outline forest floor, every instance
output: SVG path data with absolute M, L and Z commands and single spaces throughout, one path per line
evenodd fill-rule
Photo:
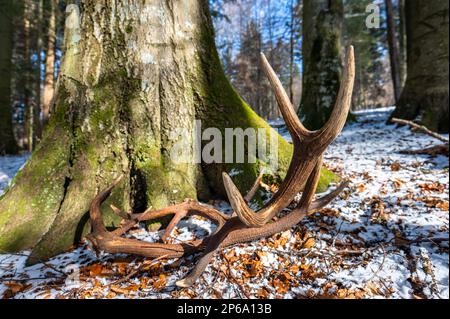
M 399 154 L 401 150 L 422 148 L 440 143 L 430 137 L 410 131 L 408 127 L 398 128 L 384 124 L 392 108 L 358 112 L 358 122 L 347 126 L 336 142 L 329 148 L 325 157 L 326 164 L 330 169 L 351 180 L 349 188 L 327 208 L 307 218 L 294 229 L 260 241 L 232 246 L 218 254 L 195 286 L 182 289 L 175 287 L 175 282 L 186 275 L 193 266 L 198 257 L 176 260 L 162 260 L 154 262 L 130 256 L 105 254 L 97 257 L 87 244 L 83 244 L 46 262 L 24 268 L 27 251 L 22 254 L 0 254 L 0 295 L 4 298 L 449 298 L 449 184 L 448 157 Z M 201 218 L 192 217 L 183 221 L 175 231 L 173 240 L 187 240 L 207 235 L 215 227 Z M 28 156 L 0 158 L 0 192 L 26 160 Z M 130 236 L 151 241 L 157 241 L 162 231 L 148 231 L 141 227 L 133 230 Z M 230 214 L 230 208 L 226 203 L 217 201 L 209 203 Z

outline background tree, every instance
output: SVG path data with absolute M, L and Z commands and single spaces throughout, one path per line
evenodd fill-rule
M 389 48 L 390 64 L 395 99 L 396 103 L 400 97 L 402 85 L 401 80 L 400 59 L 399 50 L 396 32 L 396 29 L 393 4 L 391 0 L 385 0 L 387 28 L 387 40 Z
M 50 115 L 51 105 L 53 98 L 55 86 L 55 68 L 56 56 L 57 16 L 58 4 L 57 0 L 47 0 L 45 10 L 45 17 L 48 21 L 46 38 L 45 61 L 45 73 L 43 90 L 42 113 L 43 126 L 47 123 Z
M 214 23 L 218 31 L 216 35 L 216 42 L 226 74 L 236 89 L 248 104 L 262 117 L 266 119 L 275 119 L 281 117 L 274 96 L 268 88 L 268 83 L 264 76 L 261 76 L 259 58 L 259 51 L 264 52 L 286 89 L 294 104 L 298 105 L 301 93 L 301 74 L 299 68 L 301 61 L 301 1 L 295 0 L 283 1 L 261 0 L 215 0 L 212 7 L 221 14 L 215 14 Z
M 344 14 L 343 1 L 339 0 L 327 1 L 329 0 L 305 0 L 303 6 L 303 78 L 302 97 L 299 110 L 299 114 L 305 125 L 309 129 L 315 130 L 323 126 L 330 114 L 339 89 L 342 67 L 342 35 Z
M 405 0 L 398 0 L 397 12 L 398 20 L 398 24 L 399 54 L 400 68 L 401 86 L 403 90 L 406 79 L 407 59 L 407 54 L 406 49 L 407 45 L 406 40 L 406 31 L 405 4 Z
M 11 87 L 12 62 L 13 34 L 13 24 L 14 8 L 12 0 L 0 0 L 0 39 L 1 43 L 0 50 L 0 71 L 1 75 L 0 82 L 0 154 L 13 154 L 17 153 L 18 149 L 13 133 L 12 120 Z
M 55 111 L 48 124 L 41 142 L 26 165 L 18 174 L 0 201 L 0 249 L 10 251 L 33 248 L 29 262 L 58 253 L 70 246 L 84 233 L 90 203 L 99 190 L 103 189 L 121 174 L 126 176 L 121 186 L 115 190 L 106 205 L 112 201 L 130 211 L 139 212 L 145 207 L 159 208 L 189 198 L 208 199 L 215 195 L 224 195 L 222 172 L 235 172 L 233 179 L 242 191 L 247 191 L 266 164 L 260 156 L 257 163 L 175 163 L 171 153 L 181 138 L 172 131 L 183 129 L 184 149 L 194 151 L 195 119 L 201 119 L 206 124 L 224 131 L 224 127 L 263 128 L 268 135 L 272 129 L 244 103 L 231 86 L 223 73 L 214 43 L 214 35 L 207 0 L 169 1 L 158 0 L 129 2 L 122 0 L 95 2 L 81 1 L 82 16 L 75 5 L 68 7 L 65 37 L 65 50 L 55 102 Z M 273 172 L 283 178 L 292 153 L 291 145 L 277 135 L 279 164 L 279 172 Z M 323 169 L 319 191 L 323 191 L 334 175 Z M 110 216 L 108 226 L 114 225 L 117 220 Z
M 408 0 L 405 4 L 405 9 L 407 29 L 407 79 L 396 109 L 392 116 L 409 120 L 420 118 L 421 123 L 430 129 L 435 131 L 448 132 L 449 110 L 449 27 L 449 2 L 445 0 L 428 1 L 420 0 Z
M 380 28 L 368 28 L 366 25 L 366 19 L 368 14 L 366 11 L 367 6 L 373 2 L 370 0 L 345 0 L 344 5 L 345 10 L 344 29 L 343 33 L 346 45 L 353 45 L 355 48 L 356 72 L 355 84 L 353 96 L 352 110 L 367 109 L 379 107 L 391 106 L 395 103 L 389 59 L 387 40 L 387 28 L 384 18 L 385 14 L 380 14 Z M 378 7 L 383 10 L 383 5 Z

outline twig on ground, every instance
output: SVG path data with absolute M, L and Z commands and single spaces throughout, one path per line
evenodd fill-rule
M 167 257 L 167 255 L 162 255 L 164 256 L 161 256 L 152 260 L 149 264 L 145 264 L 145 262 L 143 262 L 133 271 L 132 271 L 124 277 L 112 283 L 112 285 L 117 285 L 119 284 L 127 281 L 140 272 L 143 267 L 146 266 L 151 266 L 155 264 L 157 262 Z
M 67 274 L 41 259 L 36 257 L 27 255 L 28 254 L 16 253 L 9 253 L 2 251 L 0 251 L 2 253 L 3 253 L 15 256 L 31 258 L 41 263 L 46 267 L 55 271 L 65 276 L 67 276 Z
M 240 284 L 237 280 L 232 273 L 231 269 L 231 265 L 229 261 L 225 256 L 223 252 L 221 252 L 221 257 L 226 261 L 228 269 L 228 274 L 226 273 L 224 273 L 233 283 L 239 287 L 240 292 L 242 292 L 247 299 L 251 299 L 251 297 L 249 293 L 244 289 L 243 285 Z M 241 297 L 242 299 L 242 296 Z
M 426 134 L 435 138 L 445 143 L 449 143 L 449 139 L 437 133 L 430 130 L 426 127 L 418 124 L 411 121 L 405 120 L 404 119 L 392 118 L 391 121 L 395 123 L 404 125 L 408 125 L 416 129 L 421 131 Z
M 378 269 L 374 272 L 371 270 L 373 273 L 373 275 L 367 280 L 368 282 L 372 280 L 373 278 L 378 276 L 378 274 L 382 269 L 384 265 L 386 259 L 386 255 L 387 255 L 386 251 L 383 245 L 381 244 L 379 244 L 378 247 L 382 249 L 383 254 L 383 258 Z

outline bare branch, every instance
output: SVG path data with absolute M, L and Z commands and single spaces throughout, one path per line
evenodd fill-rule
M 411 126 L 412 127 L 420 131 L 443 142 L 448 144 L 449 143 L 449 139 L 437 133 L 430 130 L 426 127 L 422 125 L 420 125 L 411 121 L 405 120 L 404 119 L 392 118 L 391 121 L 398 124 Z

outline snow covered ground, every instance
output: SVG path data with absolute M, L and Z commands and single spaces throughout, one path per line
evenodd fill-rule
M 325 157 L 326 165 L 335 172 L 352 180 L 349 188 L 328 207 L 306 219 L 294 229 L 257 242 L 242 244 L 226 249 L 214 259 L 196 285 L 190 288 L 180 289 L 174 286 L 174 282 L 188 273 L 197 257 L 187 259 L 152 262 L 129 256 L 104 254 L 98 258 L 86 243 L 47 262 L 24 268 L 27 251 L 20 255 L 0 254 L 0 297 L 13 298 L 449 298 L 449 201 L 449 184 L 448 158 L 443 156 L 403 155 L 398 151 L 426 147 L 440 143 L 427 136 L 412 132 L 406 127 L 387 126 L 385 122 L 392 108 L 358 112 L 358 123 L 348 125 L 338 139 L 328 150 Z M 206 235 L 213 230 L 213 225 L 199 218 L 192 217 L 182 222 L 174 233 L 174 240 L 185 240 Z M 0 158 L 0 192 L 26 160 L 28 156 Z M 150 241 L 156 241 L 162 232 L 150 232 L 138 227 L 129 235 Z M 210 203 L 229 213 L 230 209 L 225 202 Z
M 29 154 L 18 156 L 12 156 L 0 157 L 0 196 L 3 191 L 8 185 L 11 180 L 20 168 L 22 167 L 29 157 Z

